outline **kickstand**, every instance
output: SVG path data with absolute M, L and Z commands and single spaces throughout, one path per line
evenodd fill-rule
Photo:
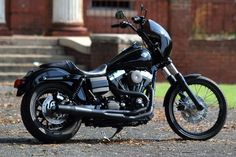
M 104 139 L 110 142 L 113 137 L 115 137 L 115 135 L 116 135 L 124 129 L 121 127 L 119 128 L 117 128 L 116 132 L 110 137 L 109 138 L 105 136 L 104 135 Z
M 114 136 L 115 138 L 115 135 L 119 133 L 124 129 L 122 127 L 118 128 L 117 128 L 116 132 L 108 139 L 112 139 Z

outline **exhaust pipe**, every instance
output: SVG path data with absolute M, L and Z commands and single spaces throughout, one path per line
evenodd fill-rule
M 66 113 L 71 114 L 75 116 L 80 118 L 85 117 L 102 118 L 118 120 L 136 120 L 151 115 L 153 111 L 153 106 L 147 108 L 150 108 L 149 111 L 145 112 L 146 113 L 140 114 L 132 115 L 132 112 L 125 110 L 126 111 L 112 110 L 105 110 L 91 109 L 83 107 L 68 105 L 58 105 L 58 111 L 62 113 Z M 130 115 L 127 113 L 131 113 Z
M 143 118 L 152 114 L 153 110 L 153 104 L 152 106 L 153 100 L 153 95 L 154 93 L 152 89 L 151 91 L 151 99 L 147 107 L 139 109 L 139 110 L 132 111 L 124 110 L 102 110 L 90 108 L 83 107 L 72 104 L 70 105 L 58 105 L 57 111 L 61 112 L 62 113 L 66 113 L 71 114 L 77 117 L 81 118 L 86 117 L 101 118 L 119 120 L 126 120 L 131 121 Z

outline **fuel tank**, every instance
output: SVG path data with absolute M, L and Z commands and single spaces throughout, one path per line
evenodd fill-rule
M 147 70 L 151 68 L 152 64 L 152 58 L 150 52 L 145 48 L 135 43 L 126 49 L 124 50 L 112 59 L 107 63 L 108 67 L 108 71 L 112 70 L 127 69 L 143 69 Z

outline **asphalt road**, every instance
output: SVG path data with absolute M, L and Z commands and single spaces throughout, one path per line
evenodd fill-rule
M 173 133 L 167 123 L 163 115 L 163 111 L 158 112 L 160 117 L 155 117 L 149 124 L 137 127 L 125 128 L 120 134 L 110 141 L 104 140 L 104 133 L 108 136 L 113 133 L 114 129 L 108 128 L 86 128 L 83 126 L 72 140 L 62 144 L 41 144 L 28 133 L 21 122 L 20 111 L 19 112 L 21 98 L 17 98 L 14 96 L 15 92 L 10 88 L 6 90 L 0 90 L 0 156 L 6 157 L 13 156 L 29 157 L 30 156 L 67 156 L 65 157 L 74 156 L 97 156 L 106 157 L 125 156 L 129 157 L 148 156 L 159 156 L 174 157 L 179 156 L 183 157 L 196 156 L 204 156 L 225 157 L 229 156 L 236 157 L 236 110 L 229 110 L 227 122 L 223 130 L 215 137 L 206 141 L 195 141 L 183 140 Z

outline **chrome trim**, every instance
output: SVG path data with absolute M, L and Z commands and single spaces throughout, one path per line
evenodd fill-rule
M 179 73 L 179 71 L 178 71 L 173 63 L 170 63 L 170 64 L 166 66 L 169 71 L 172 75 L 175 75 Z
M 165 67 L 162 69 L 162 73 L 166 79 L 167 78 L 170 76 L 171 76 L 171 74 L 169 70 L 168 71 L 167 67 Z
M 95 93 L 102 92 L 108 92 L 109 91 L 109 87 L 98 87 L 100 88 L 95 88 L 91 90 Z
M 110 80 L 111 81 L 112 81 L 122 75 L 125 74 L 125 70 L 119 70 L 115 72 L 108 76 Z
M 107 77 L 106 76 L 103 76 L 99 77 L 94 77 L 90 78 L 90 81 L 94 82 L 95 81 L 106 81 L 107 79 Z
M 152 80 L 153 76 L 152 74 L 147 71 L 139 71 L 142 73 L 140 74 L 146 77 L 150 80 Z

